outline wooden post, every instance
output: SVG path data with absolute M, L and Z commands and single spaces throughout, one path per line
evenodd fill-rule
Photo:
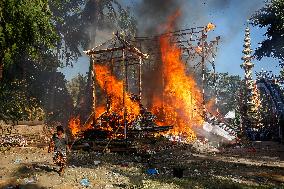
M 109 114 L 110 106 L 110 99 L 108 93 L 106 85 L 107 87 L 107 81 L 105 81 L 104 84 L 105 91 L 106 97 L 106 110 L 107 114 Z
M 95 78 L 95 67 L 93 59 L 93 56 L 90 56 L 90 62 L 91 70 L 91 74 L 92 82 L 91 80 L 92 86 L 92 111 L 94 115 L 94 120 L 96 116 L 96 93 Z
M 127 108 L 125 103 L 126 99 L 126 93 L 128 89 L 127 82 L 128 82 L 127 73 L 127 65 L 125 61 L 125 51 L 124 49 L 122 50 L 123 64 L 124 79 L 123 86 L 123 112 L 124 128 L 124 139 L 127 139 Z
M 141 104 L 142 102 L 142 56 L 139 56 L 139 98 Z M 140 41 L 139 46 L 139 47 L 142 52 L 142 44 Z
M 106 109 L 108 114 L 109 112 L 109 111 L 111 107 L 111 100 L 112 100 L 110 96 L 108 95 L 107 90 L 108 89 L 105 89 L 106 93 L 105 91 L 106 95 Z M 113 64 L 114 66 L 114 59 L 112 58 L 110 63 L 110 67 L 111 75 L 114 75 L 114 71 L 113 68 L 114 70 Z M 105 82 L 105 87 L 106 85 L 106 80 Z
M 190 97 L 191 103 L 191 115 L 190 120 L 192 120 L 194 115 L 193 114 L 194 110 L 195 111 L 192 105 L 193 103 L 193 93 L 191 93 L 191 99 Z
M 206 116 L 205 95 L 205 70 L 206 72 L 205 67 L 205 56 L 204 39 L 206 34 L 204 32 L 204 28 L 202 31 L 201 41 L 202 57 L 201 63 L 202 69 L 202 107 L 203 105 L 202 116 L 205 121 Z
M 141 104 L 142 96 L 142 58 L 140 55 L 139 60 L 139 98 Z

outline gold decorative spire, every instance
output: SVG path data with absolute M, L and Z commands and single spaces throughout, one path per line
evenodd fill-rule
M 245 72 L 245 94 L 244 96 L 245 110 L 243 117 L 245 122 L 246 127 L 252 127 L 257 128 L 260 124 L 260 118 L 259 114 L 260 100 L 259 92 L 257 88 L 256 83 L 253 79 L 253 70 L 254 64 L 251 62 L 252 58 L 251 52 L 252 53 L 251 45 L 250 30 L 248 26 L 247 26 L 245 30 L 244 47 L 242 60 L 245 61 L 241 64 L 241 68 L 243 68 Z

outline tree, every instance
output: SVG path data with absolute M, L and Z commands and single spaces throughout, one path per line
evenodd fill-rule
M 23 82 L 22 82 L 18 80 L 13 81 L 15 82 L 7 83 L 2 83 L 0 86 L 0 120 L 10 120 L 14 121 L 24 119 L 28 119 L 30 111 L 31 110 L 35 107 L 36 107 L 36 102 L 35 104 L 34 99 L 28 99 L 27 96 L 26 91 L 26 87 Z
M 4 69 L 8 67 L 16 61 L 23 53 L 27 54 L 29 59 L 35 60 L 39 58 L 42 51 L 47 51 L 53 49 L 55 42 L 58 38 L 54 26 L 52 22 L 52 14 L 48 7 L 48 0 L 5 0 L 0 2 L 0 80 L 2 77 L 3 66 Z
M 23 54 L 21 59 L 16 61 L 5 70 L 3 79 L 0 82 L 0 90 L 1 88 L 0 97 L 0 120 L 11 120 L 15 121 L 20 120 L 26 120 L 43 119 L 48 122 L 58 121 L 66 123 L 73 109 L 72 100 L 67 90 L 65 76 L 61 73 L 56 71 L 59 63 L 49 55 L 42 56 L 40 62 L 37 62 L 30 60 Z
M 66 60 L 66 65 L 72 65 L 72 62 L 82 55 L 82 49 L 86 49 L 91 48 L 95 46 L 95 41 L 96 35 L 98 30 L 103 30 L 108 29 L 112 31 L 121 30 L 128 35 L 130 34 L 134 35 L 136 32 L 136 22 L 135 18 L 131 14 L 129 8 L 124 8 L 115 0 L 73 0 L 53 1 L 49 1 L 50 8 L 54 16 L 56 30 L 61 39 L 57 44 L 58 50 L 61 60 Z
M 48 7 L 48 0 L 6 0 L 0 2 L 0 89 L 1 87 L 0 100 L 1 108 L 0 115 L 0 119 L 6 120 L 43 119 L 41 101 L 35 93 L 40 93 L 36 90 L 32 90 L 32 81 L 38 73 L 36 69 L 48 69 L 50 70 L 58 67 L 58 61 L 54 61 L 54 52 L 56 41 L 59 40 L 52 21 L 52 14 Z M 40 115 L 35 115 L 40 111 Z
M 12 64 L 14 60 L 19 58 L 23 52 L 28 54 L 30 59 L 37 60 L 43 51 L 51 51 L 60 60 L 64 60 L 67 66 L 75 60 L 81 55 L 82 49 L 90 48 L 89 44 L 94 45 L 96 33 L 97 30 L 119 28 L 127 33 L 135 33 L 136 27 L 136 21 L 131 15 L 129 9 L 125 9 L 115 0 L 65 0 L 61 1 L 57 0 L 5 0 L 0 2 L 0 79 L 1 77 L 3 68 Z
M 256 58 L 259 60 L 263 57 L 271 57 L 277 58 L 282 62 L 284 62 L 284 11 L 283 13 L 284 7 L 284 1 L 282 0 L 271 0 L 266 2 L 265 6 L 254 14 L 251 19 L 253 25 L 256 26 L 267 28 L 267 32 L 265 33 L 266 39 L 260 43 L 261 45 L 260 47 L 256 49 L 255 54 Z
M 68 124 L 69 119 L 72 114 L 73 110 L 72 98 L 71 97 L 67 89 L 66 84 L 65 76 L 62 73 L 58 72 L 44 72 L 46 73 L 40 75 L 40 80 L 44 88 L 43 94 L 42 94 L 37 98 L 41 100 L 41 105 L 44 109 L 46 113 L 46 120 L 44 120 L 48 123 L 56 122 L 60 122 L 64 125 Z
M 77 107 L 80 103 L 80 102 L 85 95 L 87 84 L 87 76 L 84 76 L 80 74 L 77 75 L 77 76 L 72 79 L 67 83 L 67 87 L 68 91 L 72 98 L 74 107 Z
M 241 83 L 241 79 L 240 76 L 230 75 L 227 73 L 216 73 L 215 78 L 211 76 L 207 76 L 207 90 L 206 88 L 207 94 L 207 99 L 212 99 L 212 97 L 216 97 L 217 99 L 217 107 L 222 114 L 224 115 L 229 111 L 234 110 L 237 108 L 238 104 L 238 97 Z

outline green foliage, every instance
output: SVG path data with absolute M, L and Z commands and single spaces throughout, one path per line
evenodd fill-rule
M 44 87 L 43 93 L 40 94 L 36 99 L 40 99 L 42 107 L 44 107 L 44 109 L 47 115 L 46 118 L 46 122 L 50 123 L 51 122 L 60 122 L 65 125 L 68 121 L 70 117 L 73 110 L 72 99 L 68 92 L 66 85 L 66 80 L 63 78 L 65 77 L 62 73 L 54 71 L 55 72 L 47 72 L 41 75 L 39 78 L 41 82 Z
M 271 56 L 276 58 L 280 58 L 278 59 L 283 62 L 284 60 L 284 11 L 283 13 L 284 7 L 284 0 L 269 0 L 271 1 L 267 1 L 265 7 L 264 7 L 254 14 L 251 19 L 253 25 L 256 26 L 267 28 L 267 33 L 266 31 L 265 36 L 268 38 L 261 42 L 261 46 L 254 52 L 258 60 L 265 56 L 269 57 Z
M 20 120 L 27 119 L 31 116 L 30 114 L 35 112 L 31 112 L 32 109 L 37 109 L 37 104 L 34 98 L 27 98 L 27 86 L 25 81 L 22 81 L 16 80 L 10 83 L 5 82 L 1 82 L 0 87 L 0 120 L 10 120 L 15 121 Z
M 0 83 L 1 92 L 0 93 L 0 120 L 15 120 L 13 121 L 22 120 L 26 120 L 43 119 L 48 122 L 59 121 L 63 123 L 67 121 L 73 109 L 72 100 L 66 88 L 66 82 L 62 73 L 56 71 L 58 63 L 48 55 L 49 59 L 45 59 L 42 55 L 40 64 L 36 62 L 26 60 L 28 59 L 24 56 L 20 60 L 11 65 L 8 69 L 4 70 L 4 76 Z
M 54 16 L 56 30 L 61 39 L 57 45 L 59 58 L 65 61 L 66 65 L 72 65 L 72 62 L 82 55 L 82 49 L 93 48 L 95 44 L 96 32 L 100 30 L 108 30 L 112 31 L 121 30 L 127 35 L 134 35 L 136 32 L 136 21 L 128 8 L 124 8 L 115 0 L 65 0 L 61 1 L 49 1 L 49 4 Z
M 210 96 L 207 98 L 217 97 L 217 107 L 222 114 L 226 114 L 229 111 L 234 110 L 237 108 L 238 104 L 238 97 L 240 88 L 241 80 L 240 76 L 230 75 L 227 73 L 217 73 L 215 76 L 215 80 L 214 77 L 206 77 L 207 79 L 207 90 L 205 91 L 208 91 L 207 96 Z
M 94 45 L 95 38 L 97 30 L 102 30 L 106 29 L 113 30 L 121 30 L 128 34 L 135 34 L 136 30 L 136 22 L 129 9 L 125 9 L 115 0 L 61 0 L 5 0 L 0 2 L 0 61 L 6 66 L 11 65 L 14 61 L 23 52 L 28 54 L 30 59 L 37 60 L 40 58 L 40 54 L 47 50 L 51 50 L 54 55 L 66 65 L 70 65 L 75 60 L 82 55 L 82 49 L 90 48 L 89 44 Z
M 137 27 L 137 21 L 131 14 L 129 8 L 125 9 L 120 9 L 119 11 L 119 15 L 117 19 L 117 24 L 120 29 L 127 35 L 135 36 L 134 35 L 136 34 L 137 30 L 136 25 Z
M 6 67 L 14 63 L 14 60 L 20 56 L 23 51 L 28 54 L 30 59 L 37 60 L 44 49 L 50 49 L 54 48 L 55 41 L 59 39 L 56 33 L 51 19 L 52 15 L 48 7 L 48 0 L 5 0 L 0 2 L 0 63 Z
M 84 76 L 80 74 L 77 75 L 77 76 L 72 79 L 67 83 L 67 87 L 68 91 L 72 98 L 74 107 L 77 107 L 82 99 L 86 94 L 87 84 L 87 76 Z

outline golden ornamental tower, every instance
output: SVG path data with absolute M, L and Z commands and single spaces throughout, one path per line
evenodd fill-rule
M 257 88 L 256 83 L 253 79 L 253 70 L 254 64 L 251 62 L 252 58 L 251 52 L 252 54 L 251 44 L 250 31 L 249 27 L 246 27 L 245 32 L 244 44 L 243 47 L 244 47 L 242 60 L 245 61 L 241 64 L 241 68 L 243 68 L 245 72 L 245 80 L 244 78 L 245 83 L 244 100 L 243 99 L 244 107 L 244 112 L 242 112 L 243 116 L 243 123 L 246 128 L 250 127 L 251 128 L 258 128 L 260 125 L 261 120 L 260 117 L 259 109 L 261 104 L 260 101 L 260 97 L 259 92 Z

